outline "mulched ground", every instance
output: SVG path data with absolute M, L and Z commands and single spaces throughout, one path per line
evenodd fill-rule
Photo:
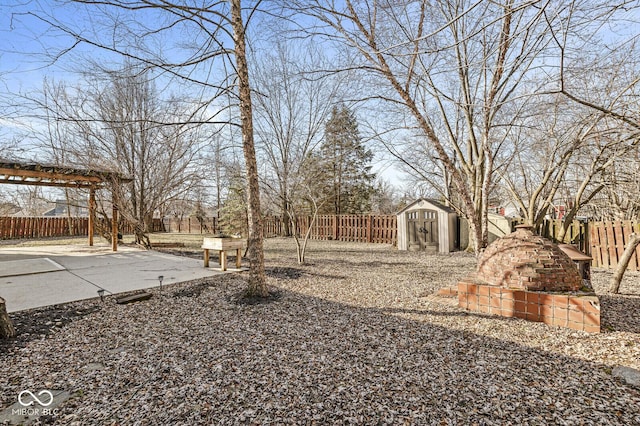
M 236 299 L 245 286 L 242 275 L 232 274 L 165 287 L 147 302 L 118 306 L 111 297 L 28 311 L 12 315 L 21 336 L 0 344 L 0 408 L 11 406 L 20 390 L 61 389 L 71 394 L 56 416 L 41 417 L 38 423 L 71 424 L 347 424 L 586 424 L 640 424 L 640 392 L 611 377 L 611 369 L 619 364 L 640 369 L 640 275 L 628 273 L 621 287 L 624 295 L 604 296 L 610 272 L 594 271 L 594 289 L 601 295 L 603 333 L 596 335 L 512 319 L 465 312 L 433 294 L 437 289 L 451 285 L 474 268 L 475 258 L 469 254 L 430 255 L 397 251 L 389 246 L 311 241 L 307 265 L 296 265 L 294 243 L 290 239 L 267 240 L 267 272 L 269 284 L 278 297 L 266 304 L 244 304 Z

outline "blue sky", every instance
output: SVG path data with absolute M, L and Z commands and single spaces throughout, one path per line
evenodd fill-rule
M 3 40 L 0 50 L 0 81 L 12 91 L 21 91 L 41 86 L 43 77 L 47 75 L 53 76 L 64 72 L 60 64 L 51 66 L 51 59 L 47 57 L 47 52 L 50 52 L 52 47 L 59 48 L 68 44 L 71 40 L 63 40 L 53 35 L 45 23 L 24 13 L 31 11 L 42 11 L 42 7 L 46 7 L 48 2 L 32 2 L 25 6 L 18 4 L 20 2 L 3 1 L 0 7 L 0 39 Z
M 109 30 L 108 22 L 102 26 L 97 14 L 86 13 L 86 7 L 47 0 L 0 0 L 0 76 L 0 93 L 4 92 L 1 86 L 5 86 L 11 92 L 23 92 L 40 88 L 44 77 L 55 80 L 73 78 L 72 70 L 82 66 L 82 54 L 99 55 L 102 61 L 112 59 L 118 63 L 122 59 L 103 50 L 97 50 L 85 45 L 74 48 L 73 52 L 66 54 L 58 62 L 52 62 L 51 55 L 72 46 L 75 40 L 59 31 L 52 30 L 47 23 L 25 13 L 34 12 L 43 17 L 54 16 L 58 21 L 69 23 L 83 32 L 90 33 L 95 26 L 100 30 Z M 148 12 L 138 14 L 133 20 L 128 13 L 113 17 L 140 28 L 149 23 L 157 23 L 156 16 Z M 185 38 L 183 33 L 174 40 L 170 39 L 170 34 L 158 42 L 158 49 L 169 53 L 177 62 L 184 53 L 175 45 L 174 41 Z M 640 30 L 632 25 L 625 27 L 624 25 L 612 30 L 624 32 L 625 36 L 638 34 Z M 611 28 L 602 28 L 603 32 L 611 31 Z M 636 16 L 631 16 L 633 22 L 637 22 Z M 109 34 L 109 31 L 101 31 L 102 34 Z
M 110 59 L 119 64 L 123 57 L 83 44 L 79 45 L 55 62 L 51 56 L 74 45 L 74 39 L 59 30 L 52 29 L 48 24 L 30 13 L 58 22 L 67 23 L 75 29 L 79 29 L 91 39 L 94 26 L 108 31 L 110 23 L 104 23 L 102 27 L 97 14 L 87 13 L 84 6 L 46 0 L 24 1 L 0 0 L 0 46 L 0 92 L 0 96 L 12 96 L 11 94 L 22 94 L 41 90 L 44 78 L 51 81 L 60 80 L 78 80 L 73 71 L 82 65 L 82 55 L 100 57 L 102 62 Z M 128 25 L 139 26 L 152 25 L 159 21 L 147 10 L 132 19 L 129 14 L 116 15 L 117 18 L 126 21 Z M 179 57 L 184 54 L 168 39 L 166 35 L 160 49 L 171 49 L 171 57 Z M 390 168 L 388 162 L 380 162 L 377 166 L 380 172 L 392 179 L 397 178 L 397 172 Z M 5 130 L 13 124 L 0 120 L 0 131 L 4 124 Z M 116 9 L 110 8 L 111 13 L 119 13 Z M 185 38 L 184 33 L 175 39 Z M 103 30 L 102 34 L 110 34 Z

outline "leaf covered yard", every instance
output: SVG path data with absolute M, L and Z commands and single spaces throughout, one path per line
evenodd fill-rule
M 517 320 L 467 313 L 445 299 L 433 296 L 437 289 L 451 285 L 475 267 L 475 257 L 466 254 L 432 255 L 397 251 L 386 245 L 313 241 L 308 265 L 296 264 L 294 242 L 284 239 L 266 239 L 267 283 L 279 296 L 268 303 L 248 304 L 238 298 L 246 285 L 241 275 L 233 274 L 168 287 L 145 303 L 118 305 L 108 297 L 105 303 L 93 300 L 21 313 L 14 321 L 21 335 L 14 341 L 1 343 L 0 368 L 3 372 L 2 407 L 10 405 L 19 391 L 27 387 L 44 387 L 69 391 L 70 397 L 52 421 L 57 424 L 347 424 L 637 424 L 640 420 L 640 392 L 612 377 L 611 372 L 616 365 L 640 368 L 639 286 L 632 272 L 624 279 L 625 295 L 602 296 L 604 333 L 590 334 Z M 603 294 L 610 272 L 594 271 L 594 286 Z

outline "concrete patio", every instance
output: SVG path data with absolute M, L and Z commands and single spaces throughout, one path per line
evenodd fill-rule
M 163 276 L 162 286 L 210 276 L 223 272 L 210 268 L 204 268 L 202 260 L 175 256 L 128 246 L 119 246 L 117 252 L 111 252 L 111 246 L 102 244 L 91 247 L 79 245 L 70 245 L 27 247 L 0 247 L 0 296 L 5 299 L 8 312 L 12 312 L 97 297 L 100 289 L 106 290 L 104 295 L 115 294 L 159 286 L 159 276 Z

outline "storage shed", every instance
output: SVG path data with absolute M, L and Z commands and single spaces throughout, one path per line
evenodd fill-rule
M 434 253 L 438 252 L 445 253 L 458 249 L 457 238 L 457 215 L 455 210 L 431 199 L 418 199 L 406 207 L 397 214 L 397 228 L 398 250 L 424 251 Z

